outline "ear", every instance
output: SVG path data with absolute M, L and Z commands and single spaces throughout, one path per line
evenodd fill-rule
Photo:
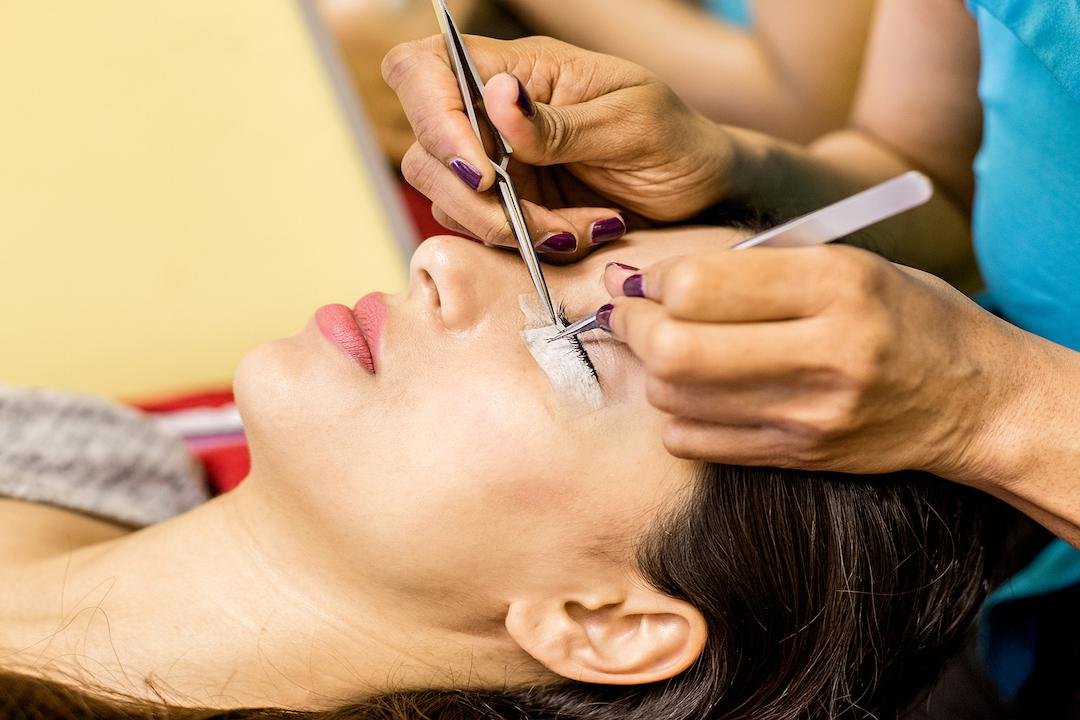
M 701 654 L 707 638 L 705 619 L 695 607 L 653 589 L 634 584 L 623 588 L 588 597 L 565 597 L 511 602 L 505 623 L 508 632 L 518 645 L 550 670 L 568 679 L 590 683 L 620 685 L 646 684 L 671 678 L 689 667 Z

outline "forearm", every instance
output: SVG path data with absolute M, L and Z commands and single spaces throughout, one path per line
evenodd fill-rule
M 999 373 L 1005 376 L 994 393 L 1006 400 L 993 405 L 994 411 L 984 423 L 981 437 L 969 445 L 967 458 L 949 478 L 977 487 L 1010 503 L 1074 546 L 1080 547 L 1080 354 L 1037 337 L 1010 327 L 1007 332 L 1010 362 Z
M 729 185 L 724 190 L 724 200 L 744 203 L 777 211 L 783 216 L 792 217 L 814 210 L 910 170 L 923 169 L 861 131 L 845 130 L 827 135 L 806 148 L 742 129 L 719 128 L 726 137 L 718 142 L 726 145 L 733 156 Z M 968 210 L 935 180 L 935 197 L 924 206 L 882 223 L 861 235 L 856 242 L 894 261 L 930 272 L 969 292 L 978 288 L 980 283 L 972 249 Z
M 827 91 L 811 92 L 794 72 L 784 72 L 760 35 L 738 28 L 684 3 L 673 0 L 636 0 L 632 12 L 612 12 L 612 0 L 576 0 L 571 13 L 564 5 L 546 0 L 507 0 L 539 29 L 582 47 L 631 60 L 655 72 L 690 105 L 715 121 L 758 129 L 781 136 L 805 142 L 843 123 L 855 82 L 838 78 Z M 837 87 L 846 87 L 839 101 L 827 96 Z

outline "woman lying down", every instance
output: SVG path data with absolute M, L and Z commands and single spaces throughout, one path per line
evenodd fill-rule
M 670 457 L 660 442 L 661 415 L 645 402 L 642 369 L 628 352 L 598 332 L 552 352 L 537 343 L 535 295 L 519 258 L 455 238 L 433 238 L 416 251 L 406 294 L 365 298 L 356 311 L 367 342 L 357 340 L 351 310 L 323 307 L 298 335 L 254 349 L 239 365 L 234 388 L 251 447 L 252 473 L 237 490 L 140 530 L 43 504 L 0 500 L 1 705 L 11 717 L 211 718 L 225 708 L 260 708 L 227 714 L 228 718 L 668 720 L 891 717 L 918 698 L 968 629 L 997 562 L 1003 532 L 990 500 L 959 487 L 916 474 L 868 477 L 699 464 Z M 607 301 L 599 277 L 609 260 L 637 265 L 742 239 L 744 230 L 714 229 L 627 240 L 574 266 L 547 270 L 552 293 L 570 318 L 583 315 Z M 187 502 L 174 477 L 163 472 L 80 485 L 61 497 L 99 497 L 101 507 Z

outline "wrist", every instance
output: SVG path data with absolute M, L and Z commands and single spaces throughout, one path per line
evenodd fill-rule
M 728 127 L 716 123 L 704 116 L 695 112 L 693 116 L 698 161 L 700 165 L 700 186 L 704 191 L 699 200 L 699 212 L 708 212 L 716 206 L 730 203 L 734 192 L 739 185 L 738 168 L 741 161 L 738 156 L 740 152 L 735 138 Z
M 719 132 L 723 134 L 728 150 L 724 195 L 717 201 L 772 207 L 776 196 L 776 185 L 784 183 L 784 175 L 776 175 L 783 170 L 778 157 L 779 145 L 773 138 L 750 130 L 728 126 L 717 126 Z
M 1042 524 L 1060 537 L 1080 548 L 1080 499 L 1077 492 L 1077 479 L 1080 475 L 1080 426 L 1077 422 L 1076 408 L 1080 406 L 1080 354 L 1042 339 L 1014 329 L 1026 350 L 1011 358 L 1022 371 L 1019 384 L 1014 384 L 999 416 L 979 440 L 982 444 L 981 461 L 970 465 L 967 476 L 957 478 L 1007 502 Z
M 1053 432 L 1054 417 L 1042 417 L 1046 413 L 1053 414 L 1056 407 L 1046 394 L 1055 383 L 1054 357 L 1048 351 L 1056 346 L 987 314 L 990 327 L 989 338 L 982 338 L 981 381 L 973 383 L 971 400 L 958 410 L 969 413 L 970 422 L 959 431 L 960 448 L 951 455 L 957 460 L 938 473 L 947 478 L 999 496 L 1025 496 L 1023 484 L 1037 473 L 1039 465 L 1045 458 L 1046 442 Z M 1067 422 L 1066 418 L 1058 417 L 1057 423 Z

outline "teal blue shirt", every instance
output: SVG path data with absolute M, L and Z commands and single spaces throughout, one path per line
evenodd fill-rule
M 975 0 L 982 50 L 980 93 L 984 108 L 984 144 L 976 160 L 977 185 L 974 224 L 977 254 L 993 307 L 1013 323 L 1056 342 L 1080 351 L 1080 4 L 1073 0 Z
M 1080 352 L 1080 4 L 1075 0 L 968 0 L 979 26 L 982 61 L 979 91 L 984 110 L 984 141 L 975 164 L 977 187 L 973 219 L 976 254 L 987 285 L 986 303 L 1010 322 Z M 1006 697 L 1013 697 L 1026 680 L 1034 665 L 1033 639 L 1038 633 L 1038 617 L 1022 619 L 995 612 L 1003 603 L 1052 592 L 1080 581 L 1080 552 L 1060 541 L 1049 546 L 1035 562 L 992 595 L 984 613 L 983 648 L 990 669 Z M 998 615 L 1010 617 L 1011 627 L 995 621 Z
M 744 27 L 748 27 L 751 22 L 751 17 L 749 4 L 751 0 L 707 0 L 705 4 L 707 8 L 716 15 L 729 22 Z

